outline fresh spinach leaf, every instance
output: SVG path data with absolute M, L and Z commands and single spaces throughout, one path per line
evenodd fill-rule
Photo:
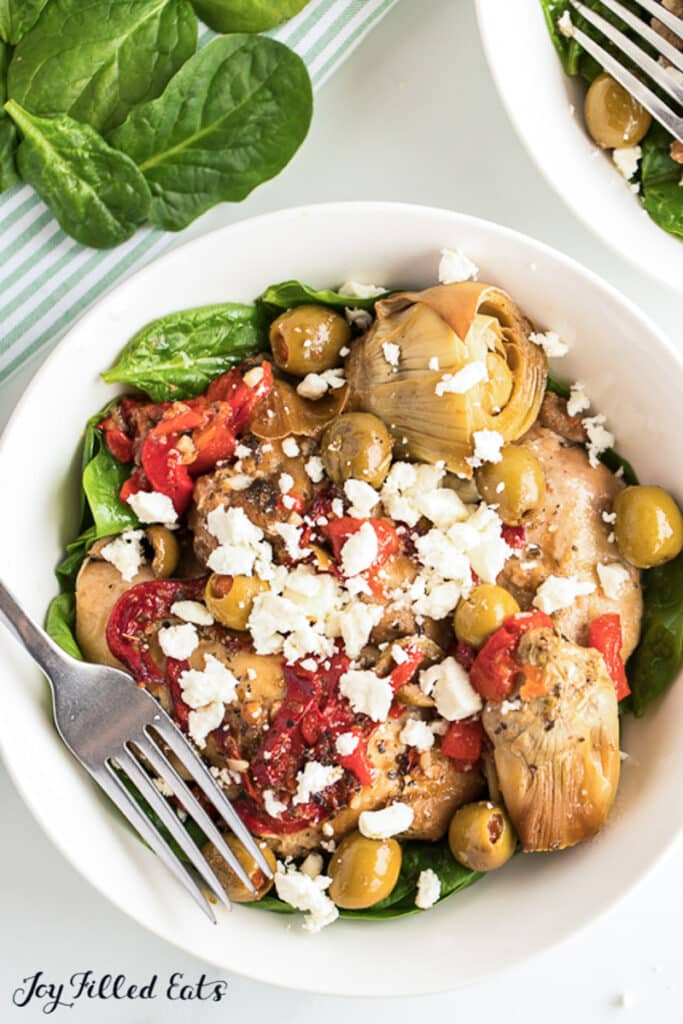
M 168 315 L 145 326 L 126 345 L 114 367 L 102 375 L 106 383 L 123 382 L 134 385 L 144 391 L 155 401 L 192 397 L 204 391 L 213 378 L 267 346 L 267 329 L 257 307 L 231 303 L 192 309 Z
M 191 58 L 171 81 L 159 99 L 137 106 L 111 136 L 111 142 L 134 160 L 147 179 L 152 193 L 151 222 L 168 230 L 180 230 L 217 202 L 243 200 L 255 187 L 277 174 L 290 160 L 307 134 L 312 112 L 312 89 L 306 66 L 294 52 L 271 38 L 238 34 L 216 39 Z
M 546 386 L 546 390 L 559 396 L 565 399 L 570 398 L 570 389 L 568 385 L 556 378 L 555 378 L 549 373 L 547 377 Z
M 67 587 L 72 586 L 82 563 L 91 545 L 97 538 L 97 531 L 95 525 L 91 524 L 73 541 L 67 545 L 67 553 L 61 563 L 57 566 L 56 573 L 63 586 Z
M 653 701 L 662 695 L 675 679 L 683 664 L 683 553 L 675 559 L 645 573 L 644 610 L 640 641 L 627 666 L 630 686 L 632 691 L 631 703 L 635 716 L 642 717 Z
M 641 180 L 642 205 L 658 225 L 674 235 L 683 236 L 683 189 L 680 184 L 682 170 L 680 164 L 671 159 L 670 152 L 672 137 L 658 123 L 653 125 L 642 143 Z
M 64 230 L 81 243 L 96 248 L 107 248 L 125 241 L 145 219 L 149 210 L 150 196 L 145 180 L 131 160 L 123 154 L 111 148 L 90 126 L 82 124 L 65 115 L 49 118 L 37 117 L 29 113 L 11 99 L 5 107 L 24 137 L 17 150 L 17 163 L 22 176 L 44 200 Z
M 96 538 L 116 534 L 139 525 L 137 518 L 128 505 L 121 501 L 119 494 L 121 486 L 130 475 L 132 468 L 117 461 L 103 443 L 96 455 L 90 460 L 83 473 L 82 486 L 94 522 Z
M 281 311 L 309 303 L 315 303 L 330 306 L 337 309 L 346 307 L 359 308 L 372 311 L 376 302 L 390 294 L 388 291 L 380 295 L 369 298 L 360 298 L 352 296 L 346 296 L 339 292 L 328 289 L 319 290 L 297 281 L 293 280 L 272 285 L 266 289 L 259 299 L 270 319 L 278 315 Z
M 9 96 L 36 115 L 66 114 L 106 133 L 122 122 L 135 105 L 158 96 L 175 73 L 196 50 L 198 31 L 197 18 L 188 0 L 65 0 L 50 0 L 38 23 L 18 44 L 9 72 Z
M 36 23 L 48 0 L 0 0 L 0 39 L 13 45 L 17 44 L 21 39 Z
M 305 7 L 309 0 L 192 0 L 195 9 L 202 20 L 214 31 L 222 33 L 233 33 L 237 32 L 254 33 L 266 31 L 291 18 Z
M 52 600 L 49 606 L 45 622 L 45 629 L 49 636 L 67 653 L 82 661 L 83 657 L 74 634 L 75 622 L 75 598 L 73 592 L 69 591 L 60 594 Z
M 6 100 L 6 81 L 7 71 L 11 57 L 11 47 L 0 40 L 0 194 L 17 184 L 20 179 L 17 171 L 15 158 L 18 141 L 18 135 L 15 127 L 2 108 Z M 2 16 L 2 0 L 0 0 L 0 25 Z

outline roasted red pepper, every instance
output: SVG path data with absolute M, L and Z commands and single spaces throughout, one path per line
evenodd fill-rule
M 349 516 L 344 516 L 331 520 L 321 527 L 321 531 L 331 542 L 336 563 L 341 563 L 342 550 L 349 537 L 358 532 L 365 523 L 370 523 L 377 537 L 377 555 L 371 566 L 360 575 L 366 577 L 371 588 L 377 597 L 384 597 L 384 591 L 376 575 L 388 559 L 400 550 L 400 538 L 392 523 L 384 519 L 359 519 Z M 339 566 L 336 570 L 341 573 Z
M 530 629 L 545 628 L 553 628 L 553 622 L 548 615 L 540 611 L 520 612 L 510 617 L 487 641 L 474 660 L 470 673 L 470 684 L 486 700 L 502 701 L 507 698 L 515 687 L 520 668 L 515 658 L 521 636 Z
M 526 528 L 522 525 L 515 526 L 504 524 L 501 531 L 502 538 L 512 549 L 522 549 L 526 547 Z
M 193 483 L 180 450 L 176 447 L 180 434 L 157 435 L 156 428 L 147 434 L 142 444 L 141 453 L 142 467 L 152 490 L 167 495 L 171 500 L 178 515 L 182 515 L 188 508 L 192 497 Z
M 623 643 L 621 620 L 618 613 L 603 614 L 591 622 L 589 632 L 589 646 L 598 650 L 602 655 L 610 675 L 614 683 L 618 702 L 630 695 L 630 689 L 621 652 Z
M 442 753 L 456 761 L 463 767 L 474 764 L 481 756 L 483 737 L 483 728 L 481 722 L 478 718 L 470 718 L 459 721 L 455 721 L 450 724 L 447 731 L 442 738 L 440 748 Z

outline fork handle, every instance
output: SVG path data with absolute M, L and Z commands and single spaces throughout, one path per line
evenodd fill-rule
M 21 607 L 4 583 L 0 579 L 0 618 L 20 641 L 36 663 L 40 666 L 51 682 L 57 672 L 72 661 L 31 618 Z

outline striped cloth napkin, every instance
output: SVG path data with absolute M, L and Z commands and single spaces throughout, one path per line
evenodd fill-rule
M 19 186 L 0 196 L 0 383 L 9 378 L 25 361 L 64 333 L 77 317 L 108 288 L 164 251 L 175 237 L 155 229 L 141 229 L 132 239 L 111 251 L 96 251 L 85 248 L 63 233 L 41 200 L 26 186 Z M 297 51 L 307 64 L 316 90 L 328 78 L 365 36 L 398 0 L 312 0 L 298 16 L 271 34 Z M 207 31 L 200 40 L 200 46 L 212 36 Z

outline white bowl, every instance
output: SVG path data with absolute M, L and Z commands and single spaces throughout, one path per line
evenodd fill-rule
M 518 136 L 551 186 L 585 224 L 622 256 L 646 273 L 678 290 L 683 290 L 683 241 L 669 234 L 652 221 L 608 155 L 593 143 L 584 126 L 583 117 L 584 82 L 566 75 L 548 32 L 539 0 L 476 0 L 479 28 L 491 73 Z
M 77 523 L 76 450 L 84 422 L 112 393 L 97 377 L 142 324 L 171 310 L 229 299 L 251 301 L 267 284 L 293 277 L 324 287 L 350 278 L 380 284 L 424 286 L 434 282 L 441 246 L 460 246 L 481 266 L 481 278 L 505 287 L 539 325 L 556 329 L 573 345 L 561 371 L 573 380 L 578 374 L 617 430 L 622 449 L 644 476 L 676 491 L 682 362 L 655 327 L 623 297 L 584 268 L 542 244 L 494 224 L 450 212 L 399 204 L 349 203 L 301 208 L 247 221 L 200 238 L 158 260 L 109 293 L 71 330 L 37 375 L 7 427 L 0 449 L 0 478 L 5 482 L 0 522 L 4 543 L 3 576 L 31 612 L 41 621 L 55 586 L 52 570 Z M 683 748 L 680 743 L 683 687 L 674 690 L 647 720 L 627 723 L 624 743 L 639 767 L 625 767 L 617 808 L 600 839 L 563 854 L 526 856 L 427 913 L 388 923 L 339 922 L 315 937 L 301 930 L 299 919 L 238 907 L 212 927 L 143 845 L 121 823 L 60 742 L 52 726 L 46 684 L 17 644 L 0 630 L 0 652 L 4 669 L 0 738 L 6 762 L 26 802 L 52 839 L 86 879 L 147 928 L 199 957 L 234 972 L 291 988 L 347 995 L 406 995 L 453 989 L 519 962 L 584 926 L 617 900 L 653 865 L 683 822 Z

